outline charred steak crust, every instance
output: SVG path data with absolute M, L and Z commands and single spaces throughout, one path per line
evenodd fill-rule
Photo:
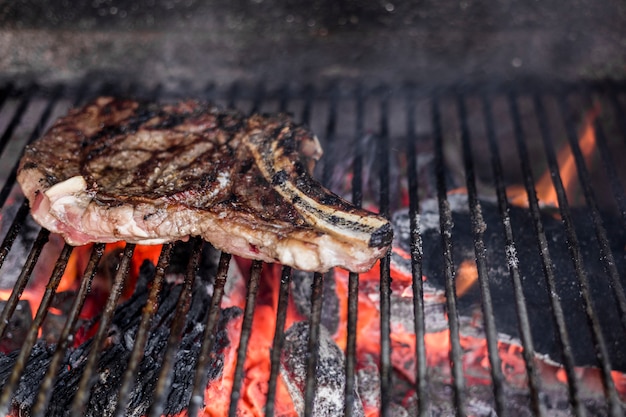
M 305 270 L 325 271 L 337 265 L 359 273 L 368 269 L 385 254 L 392 240 L 392 228 L 386 219 L 356 207 L 323 187 L 310 176 L 316 162 L 323 153 L 316 137 L 304 127 L 296 124 L 286 115 L 245 115 L 235 110 L 227 110 L 199 101 L 184 101 L 166 104 L 102 97 L 58 120 L 44 136 L 26 148 L 18 173 L 18 180 L 31 205 L 33 216 L 41 225 L 64 236 L 68 243 L 78 245 L 90 242 L 110 242 L 122 240 L 151 245 L 198 235 L 230 253 L 271 262 L 278 262 Z

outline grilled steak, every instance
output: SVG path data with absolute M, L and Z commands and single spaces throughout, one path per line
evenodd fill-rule
M 143 244 L 156 244 L 199 235 L 222 250 L 245 257 L 283 264 L 310 271 L 325 271 L 336 265 L 357 272 L 368 270 L 386 251 L 392 239 L 392 228 L 387 220 L 350 204 L 323 187 L 310 177 L 315 161 L 323 154 L 316 137 L 303 127 L 295 124 L 285 115 L 248 117 L 234 110 L 224 110 L 196 101 L 161 104 L 102 97 L 58 120 L 44 136 L 27 147 L 19 167 L 18 180 L 31 205 L 33 217 L 44 227 L 63 236 L 69 244 L 80 245 L 89 242 L 110 242 L 122 240 Z

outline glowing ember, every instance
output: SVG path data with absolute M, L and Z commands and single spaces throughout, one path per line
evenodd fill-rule
M 256 307 L 254 311 L 253 323 L 244 368 L 244 375 L 237 406 L 237 416 L 263 416 L 266 403 L 271 363 L 270 355 L 276 323 L 279 285 L 281 270 L 280 265 L 265 265 L 261 275 Z M 230 402 L 230 395 L 234 381 L 237 350 L 239 343 L 243 318 L 241 317 L 230 323 L 227 329 L 230 343 L 224 353 L 224 369 L 222 375 L 209 383 L 206 389 L 204 415 L 217 417 L 227 415 Z M 250 271 L 251 261 L 242 258 L 234 257 L 229 275 L 232 287 L 223 300 L 222 308 L 235 306 L 245 308 L 246 292 L 245 283 L 249 280 L 239 271 Z M 275 416 L 292 417 L 297 415 L 290 396 L 283 382 L 279 377 L 277 384 Z M 288 309 L 286 328 L 294 322 L 304 320 L 293 307 Z

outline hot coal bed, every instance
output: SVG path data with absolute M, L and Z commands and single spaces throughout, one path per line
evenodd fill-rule
M 368 87 L 342 80 L 326 85 L 270 89 L 243 83 L 182 92 L 88 81 L 77 86 L 3 85 L 0 92 L 1 205 L 0 292 L 3 301 L 0 319 L 0 411 L 12 415 L 150 415 L 402 416 L 415 415 L 537 416 L 568 415 L 624 415 L 626 394 L 626 197 L 624 193 L 626 144 L 626 85 L 619 83 L 548 83 L 538 81 L 438 88 L 416 85 Z M 316 131 L 325 151 L 315 175 L 339 195 L 392 219 L 395 235 L 393 249 L 370 272 L 358 275 L 339 270 L 316 275 L 229 256 L 196 239 L 155 247 L 119 244 L 72 248 L 33 222 L 14 178 L 21 149 L 67 109 L 102 94 L 169 100 L 182 96 L 199 98 L 251 112 L 286 111 Z

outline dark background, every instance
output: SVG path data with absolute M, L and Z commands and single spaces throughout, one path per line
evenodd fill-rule
M 316 82 L 331 78 L 357 78 L 363 81 L 396 83 L 409 80 L 424 83 L 445 83 L 462 81 L 507 80 L 522 77 L 569 80 L 626 77 L 626 2 L 619 0 L 526 1 L 500 0 L 413 1 L 261 0 L 238 1 L 152 0 L 123 1 L 119 0 L 41 1 L 26 0 L 0 2 L 0 73 L 4 78 L 31 77 L 43 82 L 74 80 L 93 71 L 150 83 L 202 85 L 209 81 L 225 83 L 235 80 L 262 80 L 269 84 Z

